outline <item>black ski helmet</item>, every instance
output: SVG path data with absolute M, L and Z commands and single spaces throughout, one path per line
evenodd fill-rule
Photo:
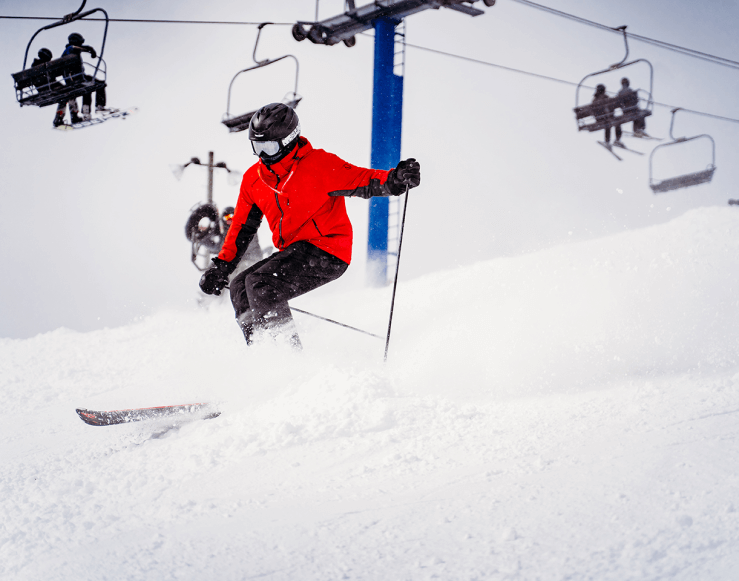
M 300 134 L 299 118 L 293 109 L 284 103 L 272 103 L 262 107 L 256 111 L 250 122 L 249 131 L 249 138 L 252 142 L 253 151 L 268 165 L 275 163 L 281 160 L 293 149 L 297 142 Z M 271 145 L 271 150 L 266 151 L 258 144 Z
M 38 58 L 43 61 L 47 62 L 51 60 L 53 56 L 52 51 L 47 48 L 41 48 L 38 52 Z
M 79 46 L 83 45 L 85 41 L 84 37 L 80 34 L 75 32 L 75 33 L 70 34 L 68 38 L 68 44 L 70 45 Z

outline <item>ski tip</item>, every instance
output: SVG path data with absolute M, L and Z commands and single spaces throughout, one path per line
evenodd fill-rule
M 82 421 L 89 425 L 98 426 L 106 425 L 100 422 L 98 417 L 94 413 L 89 410 L 82 408 L 77 408 L 76 411 Z
M 82 421 L 89 425 L 96 426 L 106 426 L 148 420 L 160 420 L 164 418 L 174 418 L 185 419 L 189 416 L 193 419 L 212 419 L 220 416 L 221 412 L 208 403 L 191 404 L 145 408 L 116 410 L 112 411 L 99 411 L 77 408 L 76 412 Z

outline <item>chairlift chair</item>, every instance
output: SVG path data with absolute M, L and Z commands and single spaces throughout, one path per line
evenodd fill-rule
M 707 134 L 703 134 L 690 137 L 686 137 L 674 138 L 673 132 L 675 114 L 682 108 L 676 108 L 672 110 L 672 116 L 670 128 L 670 137 L 672 141 L 667 143 L 658 145 L 652 150 L 649 160 L 649 184 L 654 194 L 668 192 L 678 189 L 685 188 L 710 182 L 716 169 L 715 160 L 715 142 L 711 136 Z M 669 178 L 660 181 L 653 178 L 653 158 L 654 154 L 658 149 L 666 147 L 689 142 L 698 139 L 706 139 L 710 140 L 712 148 L 712 160 L 706 169 Z
M 253 110 L 238 116 L 231 116 L 230 111 L 231 93 L 234 82 L 238 76 L 244 73 L 271 65 L 289 57 L 295 61 L 296 70 L 295 77 L 295 83 L 293 91 L 286 94 L 282 100 L 283 103 L 295 109 L 302 98 L 297 92 L 298 87 L 299 67 L 299 63 L 296 57 L 290 54 L 284 55 L 275 59 L 265 59 L 260 61 L 256 59 L 256 52 L 260 36 L 263 28 L 267 25 L 273 23 L 265 22 L 258 25 L 258 33 L 253 52 L 253 59 L 256 64 L 252 66 L 237 72 L 231 81 L 228 92 L 227 111 L 222 118 L 222 122 L 229 130 L 229 132 L 238 132 L 248 129 L 251 119 L 257 110 Z
M 623 59 L 618 63 L 612 65 L 608 68 L 585 76 L 578 85 L 576 93 L 576 105 L 574 110 L 579 131 L 587 131 L 592 132 L 627 123 L 644 119 L 652 114 L 654 105 L 652 96 L 653 86 L 653 67 L 649 60 L 642 58 L 627 62 L 629 54 L 626 25 L 615 29 L 622 31 L 624 38 L 626 53 Z M 646 102 L 646 106 L 642 108 L 630 106 L 625 101 L 624 97 L 614 96 L 595 104 L 580 105 L 579 100 L 581 89 L 586 88 L 585 83 L 588 79 L 640 63 L 644 62 L 648 65 L 650 73 L 649 91 L 637 90 L 636 94 L 646 93 L 644 97 L 639 96 L 639 101 Z M 618 109 L 620 114 L 615 114 Z
M 83 0 L 82 4 L 76 12 L 66 15 L 60 20 L 41 28 L 33 35 L 26 48 L 22 71 L 12 74 L 15 84 L 16 98 L 21 106 L 34 106 L 43 107 L 63 102 L 93 93 L 106 86 L 106 65 L 103 57 L 109 21 L 108 13 L 100 7 L 82 13 L 87 0 Z M 96 12 L 102 12 L 106 18 L 102 45 L 92 75 L 85 75 L 85 66 L 90 70 L 94 68 L 91 64 L 83 62 L 80 55 L 67 55 L 33 67 L 26 68 L 29 50 L 35 38 L 40 32 L 80 20 Z M 57 80 L 60 76 L 64 81 Z

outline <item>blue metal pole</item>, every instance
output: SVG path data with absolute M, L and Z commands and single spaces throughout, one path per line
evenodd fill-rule
M 402 120 L 403 77 L 394 73 L 395 37 L 395 28 L 401 21 L 387 18 L 381 18 L 374 22 L 375 36 L 373 106 L 371 167 L 377 169 L 389 169 L 395 167 L 400 159 Z M 384 286 L 387 282 L 388 226 L 388 216 L 389 202 L 388 198 L 371 198 L 369 212 L 368 253 L 367 270 L 369 284 L 373 286 Z

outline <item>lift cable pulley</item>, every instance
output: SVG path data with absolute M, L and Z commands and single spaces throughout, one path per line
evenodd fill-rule
M 473 16 L 478 16 L 485 13 L 471 5 L 479 0 L 387 0 L 375 2 L 356 8 L 354 0 L 347 0 L 345 4 L 347 10 L 342 14 L 317 22 L 298 21 L 292 28 L 292 33 L 295 40 L 300 41 L 307 39 L 316 44 L 332 45 L 342 42 L 350 48 L 356 44 L 356 35 L 373 27 L 376 20 L 383 18 L 395 19 L 399 21 L 410 15 L 429 9 L 447 8 Z M 484 4 L 489 7 L 495 5 L 495 0 L 483 0 Z

